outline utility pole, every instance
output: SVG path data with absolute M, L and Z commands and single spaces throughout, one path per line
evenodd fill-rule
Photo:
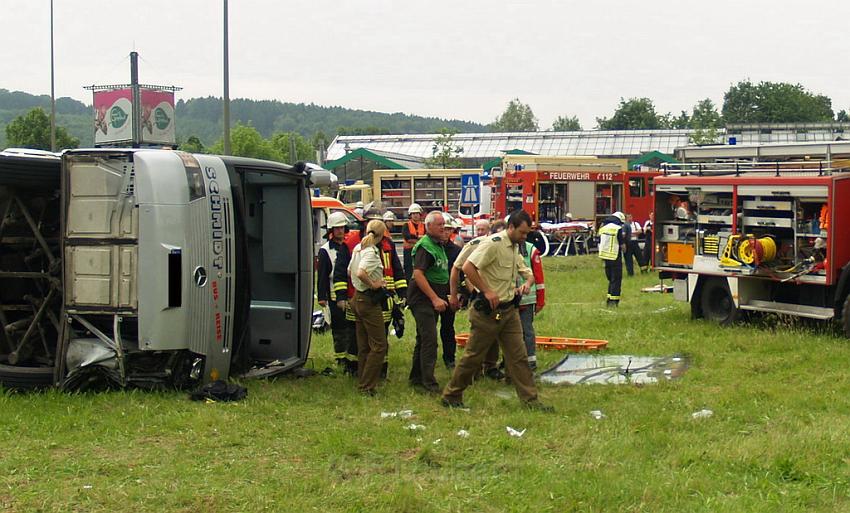
M 53 0 L 50 0 L 50 55 L 51 77 L 51 106 L 50 129 L 50 143 L 51 151 L 55 152 L 57 148 L 56 141 L 56 128 L 55 89 L 55 85 L 54 48 L 54 25 L 53 4 Z
M 141 143 L 141 113 L 142 109 L 138 76 L 138 53 L 134 51 L 130 52 L 131 76 L 131 86 L 133 102 L 131 111 L 132 113 L 132 148 L 139 148 Z
M 224 155 L 230 155 L 231 151 L 230 124 L 230 109 L 229 86 L 229 61 L 228 38 L 228 0 L 223 0 L 223 32 L 224 36 L 223 41 L 223 119 L 224 129 L 223 133 L 224 151 Z

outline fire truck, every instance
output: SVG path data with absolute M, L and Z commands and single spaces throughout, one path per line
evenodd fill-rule
M 608 159 L 592 157 L 553 157 L 533 155 L 507 155 L 503 160 L 494 199 L 494 216 L 504 216 L 514 210 L 525 209 L 537 223 L 562 224 L 570 213 L 573 220 L 589 220 L 595 225 L 603 218 L 617 211 L 622 211 L 632 214 L 637 221 L 642 223 L 647 220 L 652 209 L 651 191 L 653 178 L 661 174 L 657 171 L 628 171 L 628 159 Z
M 823 320 L 839 319 L 850 336 L 850 270 L 850 237 L 842 236 L 850 217 L 850 160 L 829 159 L 770 162 L 691 163 L 669 166 L 664 175 L 655 179 L 654 238 L 654 266 L 665 276 L 674 278 L 674 296 L 691 304 L 692 317 L 702 317 L 726 324 L 734 322 L 742 311 L 761 311 Z

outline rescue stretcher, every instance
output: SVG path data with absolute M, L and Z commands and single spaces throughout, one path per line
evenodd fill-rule
M 574 254 L 589 254 L 591 243 L 593 239 L 592 222 L 580 221 L 572 221 L 574 222 L 556 223 L 548 223 L 544 222 L 540 223 L 540 232 L 542 236 L 544 248 L 540 248 L 542 256 L 549 256 L 568 255 L 571 247 L 573 248 Z
M 538 336 L 536 339 L 536 346 L 541 349 L 550 350 L 563 350 L 577 352 L 599 350 L 606 348 L 608 344 L 607 340 L 580 338 L 556 337 L 550 337 Z M 459 346 L 465 347 L 468 341 L 470 335 L 467 333 L 456 334 L 456 341 Z

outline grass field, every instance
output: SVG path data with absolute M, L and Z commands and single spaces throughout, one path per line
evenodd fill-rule
M 691 356 L 691 369 L 677 382 L 643 386 L 541 387 L 541 398 L 557 408 L 555 415 L 522 410 L 511 387 L 487 381 L 477 383 L 464 395 L 471 412 L 445 410 L 434 398 L 413 392 L 406 383 L 413 338 L 413 322 L 403 340 L 391 340 L 390 380 L 373 399 L 356 394 L 351 379 L 340 376 L 248 382 L 249 399 L 238 403 L 193 403 L 182 393 L 119 392 L 88 395 L 55 393 L 0 394 L 0 511 L 126 511 L 141 512 L 248 511 L 384 511 L 391 512 L 499 511 L 850 511 L 850 344 L 831 327 L 802 325 L 769 316 L 727 329 L 689 319 L 689 308 L 668 295 L 641 294 L 638 289 L 658 282 L 653 274 L 624 279 L 623 303 L 614 311 L 604 309 L 605 281 L 596 257 L 546 259 L 548 305 L 536 322 L 538 334 L 608 339 L 611 354 L 663 355 L 682 352 Z M 314 337 L 311 365 L 320 370 L 332 364 L 330 334 Z M 381 413 L 406 409 L 414 411 L 412 419 L 381 418 Z M 542 368 L 561 360 L 563 352 L 541 352 Z M 705 407 L 715 412 L 709 419 L 693 420 L 690 414 Z M 508 437 L 505 426 L 528 430 L 522 438 Z M 456 327 L 466 332 L 466 315 L 460 315 Z M 589 411 L 602 410 L 607 417 L 595 421 Z M 444 384 L 449 374 L 440 366 L 437 378 Z M 426 426 L 422 431 L 405 430 L 410 423 Z M 469 438 L 456 436 L 459 429 L 469 430 Z

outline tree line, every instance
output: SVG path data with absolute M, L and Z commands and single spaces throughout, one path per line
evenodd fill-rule
M 460 158 L 463 149 L 452 144 L 451 135 L 461 132 L 524 132 L 540 130 L 539 123 L 530 106 L 515 98 L 493 122 L 486 126 L 472 122 L 415 116 L 398 113 L 392 114 L 314 105 L 240 99 L 232 100 L 231 111 L 235 124 L 231 133 L 233 154 L 289 162 L 300 159 L 315 160 L 315 150 L 327 147 L 336 135 L 375 135 L 397 133 L 441 133 L 431 159 L 448 167 Z M 650 98 L 621 98 L 611 115 L 596 118 L 596 128 L 603 130 L 686 128 L 694 130 L 693 141 L 699 143 L 715 141 L 717 130 L 728 124 L 758 123 L 849 122 L 850 117 L 845 109 L 834 113 L 831 98 L 810 91 L 800 84 L 743 80 L 729 87 L 719 108 L 708 98 L 696 102 L 693 107 L 676 114 L 659 112 Z M 49 149 L 49 97 L 0 89 L 0 135 L 0 147 L 15 146 Z M 224 149 L 221 137 L 221 99 L 209 97 L 177 101 L 176 107 L 178 145 L 183 149 L 194 152 L 220 152 Z M 61 149 L 92 145 L 91 108 L 68 97 L 57 101 L 57 141 Z M 561 115 L 554 122 L 550 130 L 561 131 L 582 130 L 581 124 L 575 115 Z M 291 156 L 293 142 L 296 156 Z

